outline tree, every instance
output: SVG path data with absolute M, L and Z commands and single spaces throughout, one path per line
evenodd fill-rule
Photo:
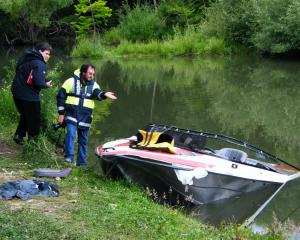
M 93 2 L 90 0 L 79 0 L 79 2 L 75 7 L 77 20 L 72 22 L 72 25 L 76 30 L 79 36 L 87 33 L 92 30 L 93 31 L 94 39 L 95 37 L 97 32 L 99 32 L 98 30 L 102 24 L 106 24 L 106 21 L 111 15 L 112 10 L 108 7 L 106 5 L 106 1 L 102 0 L 97 0 Z
M 56 11 L 71 5 L 73 2 L 73 0 L 45 0 L 41 1 L 37 0 L 12 0 L 8 1 L 4 0 L 0 0 L 0 10 L 7 14 L 10 18 L 15 24 L 17 39 L 22 39 L 23 42 L 36 42 L 39 34 L 43 29 L 51 25 L 51 17 Z M 3 33 L 6 34 L 6 32 Z

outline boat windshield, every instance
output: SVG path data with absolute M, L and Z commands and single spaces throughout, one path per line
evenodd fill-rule
M 191 150 L 197 152 L 204 152 L 202 153 L 218 156 L 230 160 L 243 162 L 254 165 L 263 164 L 261 165 L 267 164 L 269 166 L 276 165 L 277 167 L 281 165 L 290 167 L 290 169 L 281 169 L 284 170 L 299 170 L 298 168 L 279 158 L 259 148 L 238 139 L 231 137 L 218 134 L 214 134 L 210 133 L 191 130 L 176 128 L 178 127 L 170 126 L 158 125 L 150 124 L 144 129 L 147 131 L 156 131 L 163 132 L 170 135 L 174 138 L 175 142 L 175 146 Z

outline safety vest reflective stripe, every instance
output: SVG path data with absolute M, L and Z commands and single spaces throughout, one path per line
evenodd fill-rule
M 66 120 L 68 120 L 72 121 L 76 123 L 78 122 L 76 118 L 70 116 L 66 116 Z
M 63 83 L 62 88 L 64 88 L 66 91 L 66 93 L 69 93 L 74 92 L 72 91 L 74 86 L 73 87 L 74 83 L 73 85 L 74 81 L 74 78 L 70 78 L 68 79 Z
M 90 127 L 91 125 L 92 124 L 81 122 L 78 123 L 79 126 Z
M 91 124 L 90 123 L 80 122 L 77 124 L 80 126 L 87 127 L 91 127 Z M 78 119 L 68 116 L 66 116 L 66 120 L 69 120 L 75 123 L 79 122 L 76 120 Z
M 87 99 L 85 99 L 83 103 L 83 106 L 89 108 L 94 109 L 95 104 L 93 100 Z
M 75 105 L 79 105 L 79 100 L 81 100 L 77 97 L 72 96 L 68 96 L 65 103 L 68 104 Z
M 58 109 L 60 111 L 64 110 L 66 108 L 63 106 L 59 106 Z

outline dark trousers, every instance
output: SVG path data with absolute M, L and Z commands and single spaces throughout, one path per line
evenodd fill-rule
M 27 132 L 28 138 L 32 138 L 38 135 L 39 133 L 41 112 L 40 101 L 27 101 L 15 98 L 14 97 L 14 101 L 18 111 L 20 115 L 20 118 L 17 129 L 15 134 L 20 136 L 21 137 L 25 137 Z

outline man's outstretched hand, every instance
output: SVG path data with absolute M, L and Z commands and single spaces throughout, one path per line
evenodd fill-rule
M 106 92 L 104 95 L 108 98 L 115 100 L 118 98 L 113 94 L 115 93 L 112 92 Z

